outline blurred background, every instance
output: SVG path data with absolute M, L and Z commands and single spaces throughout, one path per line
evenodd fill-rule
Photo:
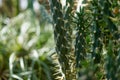
M 54 41 L 52 31 L 53 33 L 52 25 L 52 21 L 51 16 L 49 12 L 49 5 L 47 1 L 48 0 L 0 0 L 0 80 L 53 80 L 52 77 L 51 69 L 49 66 L 53 65 L 52 62 L 51 56 L 54 52 Z

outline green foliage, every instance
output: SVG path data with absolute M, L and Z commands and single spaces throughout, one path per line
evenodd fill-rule
M 80 0 L 77 3 L 77 0 L 38 0 L 41 4 L 37 10 L 35 11 L 33 6 L 34 0 L 28 0 L 28 7 L 25 12 L 20 13 L 19 7 L 18 0 L 14 1 L 15 0 L 11 0 L 7 1 L 4 1 L 4 9 L 0 8 L 1 12 L 0 21 L 0 80 L 17 80 L 15 79 L 22 80 L 79 80 L 120 80 L 120 70 L 119 65 L 120 67 L 120 33 L 120 0 L 85 0 L 84 1 Z M 50 3 L 50 10 L 47 11 L 46 8 L 49 9 L 48 6 Z M 10 19 L 5 17 L 7 16 L 12 18 Z M 79 3 L 81 1 L 82 3 Z M 51 14 L 50 12 L 51 9 Z M 53 31 L 52 29 L 53 26 Z

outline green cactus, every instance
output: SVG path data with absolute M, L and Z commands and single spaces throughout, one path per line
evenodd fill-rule
M 118 26 L 117 28 L 116 24 L 110 19 L 113 18 L 117 15 L 113 15 L 112 10 L 113 7 L 118 4 L 112 4 L 114 3 L 118 3 L 112 0 L 93 0 L 89 2 L 89 1 L 86 0 L 82 2 L 85 4 L 89 4 L 88 6 L 84 6 L 81 8 L 80 6 L 80 11 L 76 13 L 75 18 L 71 17 L 71 13 L 72 15 L 75 14 L 71 12 L 73 12 L 74 2 L 73 0 L 66 0 L 66 5 L 64 6 L 63 7 L 60 1 L 61 0 L 49 0 L 50 5 L 53 18 L 54 31 L 54 35 L 56 46 L 56 51 L 58 56 L 58 60 L 60 64 L 59 67 L 61 67 L 63 80 L 75 80 L 73 79 L 81 80 L 81 78 L 83 75 L 87 75 L 86 76 L 85 80 L 93 80 L 106 78 L 109 79 L 118 80 L 120 75 L 119 76 L 120 70 L 116 68 L 119 67 L 120 63 L 120 48 L 119 50 L 120 45 L 117 43 L 119 43 L 120 35 L 118 31 Z M 73 31 L 74 31 L 71 26 L 73 26 L 74 25 L 70 22 L 73 20 L 74 20 L 76 27 L 75 44 L 74 49 L 75 47 L 75 52 L 70 51 L 72 50 L 73 43 L 72 45 L 71 43 L 75 41 L 73 40 L 71 36 Z M 104 52 L 103 49 L 107 50 L 106 55 L 101 54 Z M 72 64 L 74 64 L 76 65 L 76 69 L 74 68 L 72 68 Z M 112 64 L 110 63 L 114 63 L 114 61 L 118 63 Z M 74 56 L 73 52 L 74 53 L 76 54 Z M 92 72 L 90 75 L 89 72 Z M 77 77 L 74 76 L 77 74 Z M 106 64 L 105 65 L 105 66 L 102 65 Z M 106 73 L 106 74 L 103 73 L 107 72 Z M 88 73 L 86 72 L 89 71 Z M 100 63 L 100 67 L 99 65 Z
M 74 56 L 71 56 L 74 54 L 71 52 L 72 48 L 72 44 L 71 46 L 72 40 L 71 36 L 72 34 L 72 30 L 70 22 L 71 18 L 71 16 L 70 16 L 72 12 L 73 0 L 66 0 L 66 5 L 65 5 L 63 10 L 62 5 L 60 1 L 61 0 L 49 0 L 49 1 L 51 8 L 53 19 L 54 31 L 54 35 L 56 46 L 56 51 L 58 55 L 60 66 L 61 64 L 62 71 L 64 75 L 63 76 L 64 80 L 66 80 L 75 79 L 75 75 L 72 71 L 71 68 L 73 67 L 71 67 L 73 62 L 75 62 L 71 59 L 74 59 Z
M 101 40 L 101 34 L 102 36 L 101 31 L 101 29 L 99 23 L 100 20 L 102 20 L 102 16 L 103 17 L 101 13 L 101 11 L 99 5 L 99 1 L 97 0 L 98 1 L 94 0 L 93 1 L 92 3 L 93 7 L 93 24 L 91 28 L 93 29 L 91 29 L 92 31 L 93 36 L 92 39 L 93 37 L 92 42 L 93 42 L 92 47 L 92 58 L 94 59 L 94 63 L 100 63 L 101 54 L 100 54 L 102 50 L 102 44 L 100 40 Z
M 118 66 L 120 65 L 119 61 L 120 57 L 119 53 L 120 55 L 120 48 L 119 50 L 120 45 L 119 44 L 120 34 L 118 32 L 118 28 L 114 22 L 110 19 L 110 17 L 114 17 L 114 15 L 113 15 L 111 10 L 109 9 L 112 8 L 113 4 L 111 4 L 115 1 L 111 0 L 108 0 L 104 1 L 104 7 L 103 11 L 105 16 L 106 16 L 108 17 L 104 20 L 107 22 L 107 26 L 106 27 L 108 32 L 109 30 L 109 34 L 104 35 L 107 37 L 107 43 L 104 43 L 108 45 L 106 45 L 108 52 L 107 51 L 108 56 L 106 57 L 107 59 L 106 66 L 107 74 L 106 75 L 107 79 L 118 80 L 120 77 L 119 72 L 120 74 L 120 69 L 119 71 Z M 114 64 L 112 64 L 110 63 L 114 63 Z M 113 62 L 117 62 L 115 63 Z
M 86 27 L 84 23 L 85 19 L 84 18 L 85 14 L 84 13 L 84 8 L 80 8 L 80 12 L 77 12 L 76 21 L 75 19 L 77 26 L 76 24 L 77 28 L 76 26 L 77 30 L 75 44 L 75 49 L 76 63 L 76 68 L 79 69 L 82 65 L 79 63 L 85 58 L 86 52 L 85 48 L 86 44 L 85 40 L 86 38 Z M 81 74 L 78 70 L 78 76 L 82 75 Z

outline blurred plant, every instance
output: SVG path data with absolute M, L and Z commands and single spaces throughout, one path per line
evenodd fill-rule
M 19 4 L 19 0 L 2 0 L 2 6 L 0 8 L 0 14 L 2 14 L 4 16 L 10 17 L 10 18 L 15 16 L 18 15 L 19 11 L 20 12 Z
M 8 63 L 9 59 L 8 61 L 9 57 L 7 56 L 10 55 L 5 53 L 8 53 L 7 50 L 3 49 L 6 47 L 1 43 L 0 44 L 0 80 L 7 80 L 9 76 L 9 66 L 8 68 L 9 64 Z M 5 58 L 7 59 L 4 59 Z
M 50 45 L 46 45 L 46 43 L 49 44 L 53 41 L 51 27 L 50 23 L 48 26 L 47 24 L 43 27 L 44 26 L 40 27 L 39 22 L 35 17 L 31 11 L 32 10 L 28 10 L 23 13 L 20 14 L 16 17 L 12 18 L 8 24 L 0 29 L 0 63 L 1 61 L 0 70 L 0 74 L 1 74 L 0 78 L 4 80 L 6 80 L 11 79 L 9 80 L 18 79 L 22 80 L 27 79 L 33 79 L 40 80 L 38 79 L 45 80 L 53 80 L 52 77 L 51 72 L 52 72 L 49 66 L 51 65 L 52 66 L 51 58 L 48 55 L 49 51 L 50 51 L 51 47 Z M 45 27 L 49 27 L 49 29 L 48 29 Z M 2 59 L 6 58 L 6 60 L 4 60 Z

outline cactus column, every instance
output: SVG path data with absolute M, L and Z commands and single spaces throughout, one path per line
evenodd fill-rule
M 93 43 L 92 47 L 93 45 L 92 50 L 92 56 L 94 60 L 94 63 L 100 63 L 101 59 L 100 61 L 101 55 L 100 57 L 102 49 L 102 44 L 100 40 L 101 40 L 101 35 L 102 35 L 101 30 L 100 26 L 101 27 L 99 23 L 100 23 L 100 20 L 102 20 L 102 16 L 103 17 L 101 13 L 101 9 L 99 7 L 99 1 L 97 0 L 93 0 L 93 4 L 92 2 L 93 8 L 93 22 L 92 26 L 93 36 Z
M 87 24 L 84 22 L 88 20 L 85 20 L 84 8 L 80 8 L 80 12 L 78 12 L 76 18 L 75 23 L 76 21 L 77 27 L 76 26 L 77 30 L 76 37 L 75 49 L 76 63 L 76 68 L 78 69 L 77 74 L 78 78 L 79 77 L 82 75 L 79 70 L 82 66 L 81 63 L 81 61 L 85 58 L 86 52 L 85 48 L 86 44 L 85 37 L 86 39 L 86 28 L 85 24 Z
M 49 0 L 50 5 L 52 13 L 53 19 L 54 31 L 54 35 L 56 46 L 56 50 L 59 58 L 59 62 L 60 62 L 63 74 L 64 80 L 72 80 L 70 79 L 74 80 L 75 79 L 75 75 L 71 70 L 72 66 L 71 68 L 71 62 L 73 62 L 69 59 L 73 59 L 71 55 L 72 54 L 71 51 L 72 44 L 71 46 L 72 41 L 71 37 L 72 33 L 72 29 L 70 27 L 70 15 L 72 11 L 72 9 L 73 1 L 71 0 L 66 0 L 66 4 L 65 9 L 66 10 L 62 9 L 62 5 L 60 1 L 61 0 Z
M 119 73 L 120 75 L 120 70 L 118 68 L 120 65 L 120 46 L 119 42 L 120 44 L 119 38 L 120 40 L 120 34 L 118 33 L 118 29 L 114 22 L 113 22 L 111 18 L 114 18 L 114 15 L 112 13 L 111 8 L 113 8 L 113 4 L 111 3 L 118 3 L 113 1 L 115 0 L 105 0 L 104 3 L 104 7 L 103 11 L 105 15 L 106 16 L 107 16 L 105 20 L 106 20 L 107 24 L 106 29 L 107 27 L 107 31 L 109 31 L 109 34 L 104 35 L 108 38 L 107 39 L 106 41 L 108 41 L 104 44 L 106 44 L 106 47 L 108 51 L 107 54 L 109 55 L 105 58 L 107 59 L 106 66 L 106 72 L 107 70 L 106 76 L 108 80 L 110 79 L 115 80 L 116 80 L 120 79 Z M 115 64 L 110 64 L 113 63 Z

